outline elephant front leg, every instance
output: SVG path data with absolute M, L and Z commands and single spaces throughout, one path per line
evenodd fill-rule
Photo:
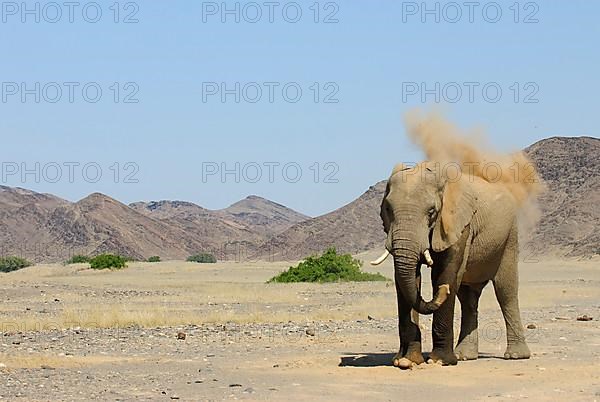
M 433 345 L 433 349 L 429 357 L 428 363 L 440 363 L 443 365 L 457 365 L 457 359 L 454 350 L 454 332 L 453 327 L 454 309 L 457 290 L 457 280 L 456 276 L 457 268 L 454 267 L 455 263 L 451 263 L 450 266 L 442 267 L 438 265 L 432 268 L 432 282 L 435 290 L 442 284 L 450 284 L 450 293 L 447 299 L 433 315 L 432 335 Z
M 420 364 L 424 362 L 421 343 L 421 334 L 418 322 L 418 314 L 411 307 L 407 300 L 406 302 L 397 284 L 396 288 L 398 308 L 398 316 L 399 320 L 398 324 L 400 343 L 400 347 L 398 352 L 393 359 L 393 365 L 400 368 L 405 369 L 412 367 L 415 364 Z M 417 276 L 417 284 L 420 288 L 421 277 Z
M 433 343 L 433 349 L 428 359 L 433 363 L 440 363 L 443 365 L 457 365 L 457 359 L 453 347 L 454 340 L 453 321 L 455 300 L 456 290 L 456 286 L 451 286 L 449 296 L 441 307 L 433 315 L 432 337 Z M 436 282 L 436 287 L 438 286 Z

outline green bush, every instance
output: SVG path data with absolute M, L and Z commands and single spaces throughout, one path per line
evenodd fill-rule
M 187 260 L 188 262 L 205 263 L 216 263 L 217 261 L 214 255 L 209 253 L 199 253 L 201 254 L 196 254 L 188 257 Z
M 159 256 L 152 256 L 147 259 L 147 262 L 160 262 L 161 260 Z
M 294 282 L 316 282 L 320 283 L 331 282 L 362 281 L 385 281 L 389 279 L 378 273 L 373 274 L 360 271 L 363 262 L 353 258 L 350 254 L 338 255 L 335 248 L 329 248 L 322 256 L 311 256 L 304 259 L 298 266 L 292 267 L 271 279 L 267 282 L 285 283 Z
M 90 261 L 90 265 L 92 269 L 120 269 L 126 267 L 126 258 L 118 255 L 108 254 L 103 254 L 93 257 Z
M 74 255 L 65 263 L 68 264 L 73 264 L 84 263 L 88 263 L 90 262 L 90 258 L 89 256 L 81 255 Z
M 0 257 L 0 272 L 9 272 L 18 270 L 32 265 L 32 263 L 23 258 L 14 256 L 8 256 L 6 257 Z

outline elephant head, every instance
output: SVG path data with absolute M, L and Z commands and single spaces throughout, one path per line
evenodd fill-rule
M 379 264 L 391 253 L 394 260 L 395 279 L 398 289 L 414 310 L 422 314 L 431 314 L 439 308 L 450 293 L 448 284 L 440 285 L 432 300 L 428 302 L 423 300 L 416 284 L 416 278 L 421 262 L 430 266 L 435 265 L 429 250 L 440 253 L 452 246 L 460 237 L 464 229 L 470 222 L 475 210 L 475 197 L 470 190 L 469 186 L 463 183 L 468 178 L 450 180 L 445 174 L 441 173 L 439 164 L 431 162 L 423 162 L 411 168 L 402 164 L 395 166 L 387 183 L 385 194 L 382 201 L 380 214 L 387 237 L 384 254 L 371 264 Z

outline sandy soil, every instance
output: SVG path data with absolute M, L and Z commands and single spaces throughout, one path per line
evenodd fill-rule
M 600 263 L 596 261 L 529 261 L 521 264 L 521 303 L 532 359 L 524 361 L 506 361 L 501 359 L 505 346 L 504 324 L 491 287 L 485 288 L 480 307 L 480 359 L 447 367 L 426 364 L 405 372 L 390 366 L 398 345 L 395 315 L 395 298 L 392 283 L 297 284 L 264 284 L 267 279 L 288 265 L 281 263 L 238 263 L 196 264 L 180 262 L 132 263 L 125 271 L 97 272 L 79 266 L 42 265 L 0 276 L 0 376 L 0 398 L 7 400 L 211 400 L 234 399 L 261 400 L 397 400 L 417 398 L 427 400 L 501 400 L 527 398 L 531 400 L 600 400 Z M 422 318 L 425 352 L 431 349 L 431 318 Z M 389 260 L 377 270 L 390 277 L 392 268 Z M 583 314 L 594 317 L 593 321 L 576 321 Z

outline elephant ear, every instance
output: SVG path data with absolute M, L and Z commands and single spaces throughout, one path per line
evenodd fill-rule
M 470 191 L 469 186 L 462 184 L 460 180 L 455 182 L 448 182 L 444 185 L 441 209 L 438 214 L 437 220 L 434 227 L 432 237 L 432 247 L 434 251 L 439 252 L 448 248 L 456 242 L 460 237 L 464 229 L 470 222 L 476 210 L 476 196 Z

